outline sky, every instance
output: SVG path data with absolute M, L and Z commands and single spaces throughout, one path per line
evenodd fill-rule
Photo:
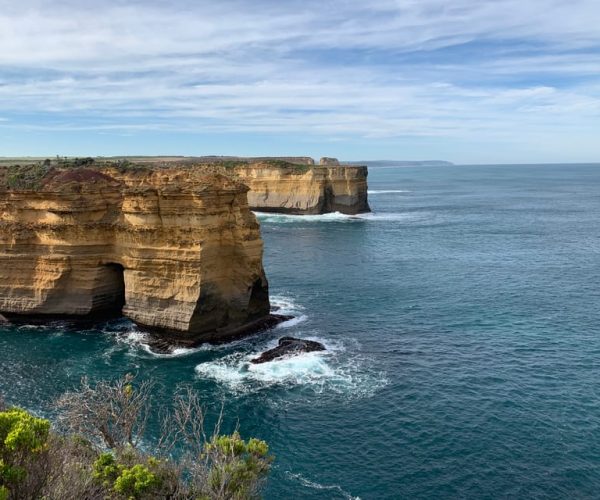
M 332 156 L 347 160 L 384 159 L 411 160 L 436 159 L 468 163 L 600 162 L 600 0 L 213 0 L 128 1 L 122 0 L 0 0 L 0 156 L 193 155 L 283 155 Z

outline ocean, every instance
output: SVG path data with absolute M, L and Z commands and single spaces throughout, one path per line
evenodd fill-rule
M 267 499 L 536 498 L 598 498 L 600 483 L 600 165 L 515 165 L 511 166 L 374 167 L 369 170 L 369 199 L 374 213 L 353 217 L 336 214 L 309 217 L 258 214 L 265 243 L 265 265 L 274 305 L 296 317 L 266 333 L 225 345 L 176 350 L 171 356 L 150 353 L 143 334 L 127 320 L 115 320 L 84 331 L 72 331 L 59 322 L 40 326 L 0 327 L 0 391 L 9 402 L 51 416 L 50 400 L 78 384 L 83 375 L 102 380 L 130 372 L 156 380 L 156 406 L 166 406 L 178 384 L 193 384 L 213 416 L 223 404 L 227 429 L 238 424 L 243 437 L 255 436 L 268 441 L 276 458 L 265 494 Z M 324 342 L 329 351 L 261 365 L 249 365 L 248 359 L 276 343 L 285 334 Z

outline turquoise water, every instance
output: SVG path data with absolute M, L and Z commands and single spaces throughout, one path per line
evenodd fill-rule
M 277 457 L 266 498 L 363 498 L 597 498 L 600 479 L 600 166 L 557 166 L 374 168 L 369 171 L 370 201 L 375 213 L 355 219 L 337 215 L 310 217 L 260 216 L 265 245 L 265 264 L 275 303 L 297 317 L 268 334 L 225 346 L 178 352 L 170 357 L 152 355 L 145 349 L 142 334 L 126 321 L 118 321 L 83 332 L 70 331 L 60 324 L 4 330 L 0 336 L 1 369 L 0 390 L 10 401 L 47 413 L 49 400 L 75 384 L 83 374 L 105 379 L 131 370 L 158 380 L 157 397 L 165 405 L 177 383 L 192 383 L 213 411 L 224 401 L 228 426 L 239 418 L 242 434 L 267 439 Z M 271 345 L 283 334 L 319 339 L 331 349 L 327 354 L 310 354 L 286 361 L 249 368 L 247 358 Z

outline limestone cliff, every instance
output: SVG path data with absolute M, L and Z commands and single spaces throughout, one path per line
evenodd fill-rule
M 271 165 L 267 163 L 256 163 L 228 169 L 234 176 L 249 187 L 248 202 L 251 208 L 257 211 L 312 215 L 333 212 L 340 212 L 346 214 L 356 214 L 370 211 L 367 198 L 367 167 L 329 166 L 313 166 L 307 167 Z
M 176 169 L 194 171 L 191 175 L 222 174 L 249 186 L 248 201 L 251 210 L 295 214 L 319 214 L 337 211 L 346 214 L 356 214 L 370 211 L 367 190 L 367 179 L 368 171 L 366 166 L 341 165 L 337 159 L 328 157 L 321 158 L 318 166 L 310 157 L 261 157 L 247 158 L 223 156 L 205 156 L 201 157 L 137 157 L 98 159 L 87 158 L 67 160 L 62 158 L 58 164 L 76 162 L 97 168 L 110 163 L 116 163 L 143 167 L 152 170 Z M 0 168 L 0 184 L 2 184 L 2 172 Z
M 10 189 L 11 177 L 4 172 L 0 177 L 0 222 L 0 312 L 8 317 L 15 315 L 65 315 L 82 316 L 122 309 L 123 314 L 138 323 L 167 332 L 175 338 L 191 342 L 228 338 L 269 319 L 268 287 L 262 265 L 262 242 L 257 222 L 248 207 L 246 186 L 228 177 L 216 174 L 204 175 L 184 169 L 106 169 L 79 168 L 70 170 L 52 169 L 44 175 L 36 189 Z
M 249 187 L 248 200 L 251 210 L 295 214 L 319 214 L 337 211 L 346 214 L 356 214 L 370 211 L 367 193 L 367 167 L 340 165 L 336 158 L 321 158 L 319 166 L 310 158 L 305 157 L 265 158 L 206 157 L 199 158 L 145 158 L 133 161 L 156 167 L 163 167 L 174 164 L 204 173 L 218 173 L 235 178 Z

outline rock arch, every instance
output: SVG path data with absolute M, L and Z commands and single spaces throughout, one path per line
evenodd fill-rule
M 82 168 L 77 171 L 54 172 L 39 191 L 0 191 L 0 314 L 84 316 L 122 307 L 123 314 L 141 324 L 171 333 L 183 339 L 223 338 L 269 316 L 268 286 L 262 264 L 262 242 L 257 221 L 248 208 L 245 186 L 221 175 L 199 176 L 185 169 L 123 172 L 108 168 L 102 172 Z

